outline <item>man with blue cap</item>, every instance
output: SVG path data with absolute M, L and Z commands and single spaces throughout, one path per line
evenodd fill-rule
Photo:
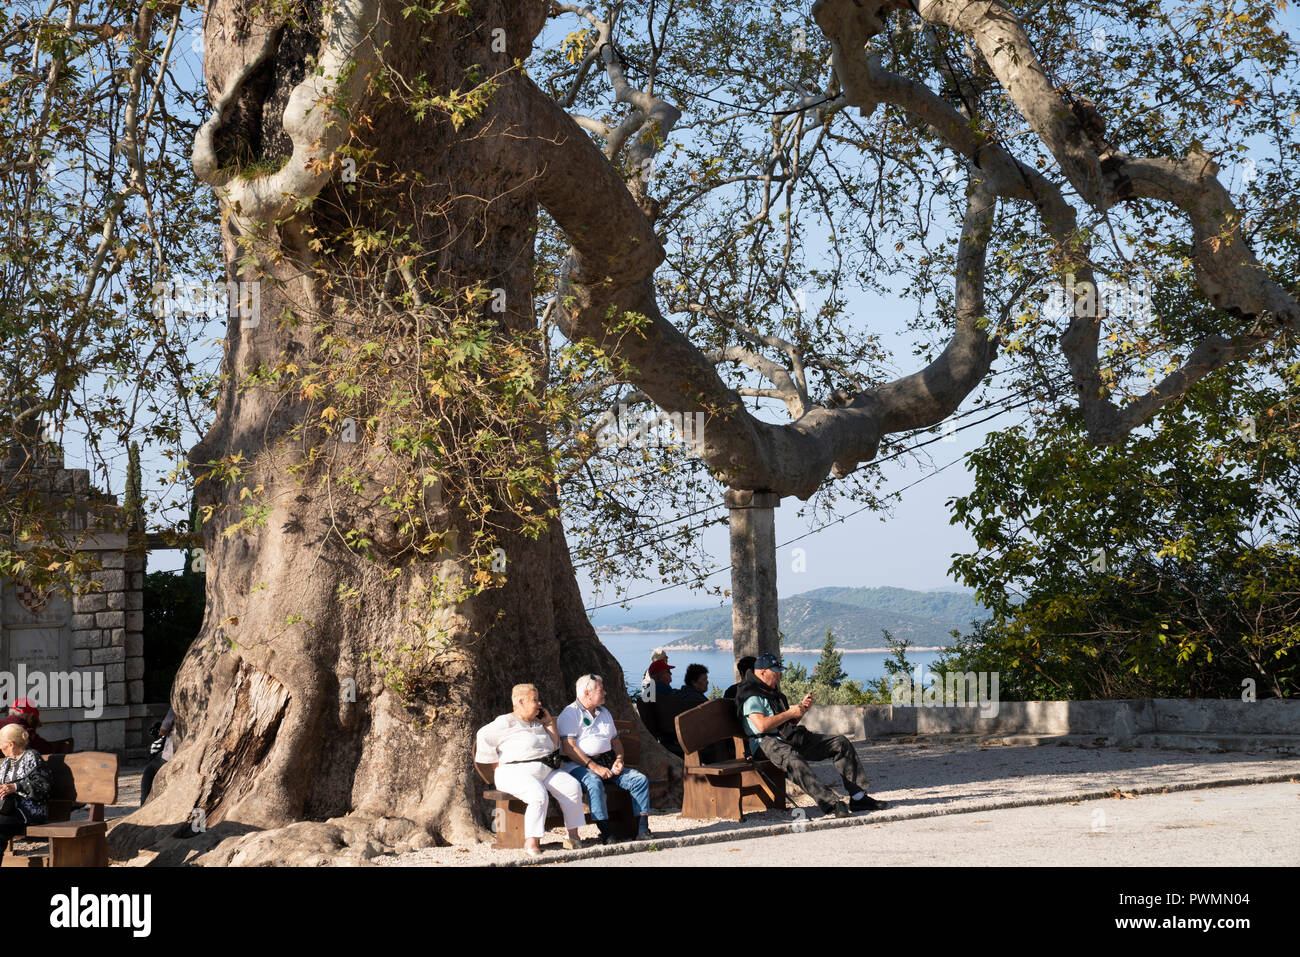
M 747 734 L 747 750 L 756 759 L 767 758 L 817 802 L 824 812 L 839 817 L 848 817 L 853 811 L 886 809 L 887 803 L 873 799 L 866 792 L 867 780 L 859 765 L 855 749 L 844 735 L 817 735 L 797 724 L 813 705 L 812 693 L 807 694 L 798 705 L 791 706 L 778 687 L 784 667 L 777 656 L 765 653 L 756 659 L 752 671 L 740 683 L 735 697 L 738 715 Z M 850 798 L 847 805 L 811 771 L 808 761 L 832 759 Z

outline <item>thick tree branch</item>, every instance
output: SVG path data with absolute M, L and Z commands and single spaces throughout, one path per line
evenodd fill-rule
M 577 124 L 526 79 L 517 80 L 527 85 L 540 143 L 539 200 L 574 244 L 561 278 L 556 323 L 570 340 L 586 339 L 633 367 L 632 381 L 664 410 L 706 413 L 702 456 L 717 478 L 737 488 L 763 489 L 809 498 L 837 462 L 840 473 L 875 455 L 887 416 L 899 421 L 938 421 L 951 412 L 986 373 L 995 347 L 978 321 L 983 314 L 983 252 L 993 208 L 986 190 L 973 190 L 967 226 L 962 235 L 959 259 L 965 270 L 958 282 L 958 331 L 948 349 L 926 371 L 899 381 L 890 392 L 860 394 L 850 405 L 836 409 L 812 408 L 790 425 L 771 425 L 747 413 L 739 395 L 724 384 L 707 356 L 660 314 L 651 277 L 663 254 L 652 227 L 617 174 Z M 965 391 L 942 388 L 936 380 L 946 374 L 970 383 Z
M 944 25 L 971 37 L 1010 98 L 1060 164 L 1067 179 L 1091 206 L 1103 211 L 1118 198 L 1106 182 L 1106 174 L 1083 121 L 1063 100 L 1040 61 L 1014 13 L 994 0 L 917 0 L 917 12 L 928 23 Z
M 786 369 L 762 355 L 738 345 L 733 345 L 711 351 L 707 356 L 713 363 L 738 362 L 759 373 L 773 385 L 773 389 L 755 391 L 741 388 L 736 391 L 741 395 L 759 395 L 781 399 L 792 419 L 797 419 L 808 410 L 809 404 Z
M 1013 12 L 989 0 L 920 0 L 918 11 L 927 22 L 943 24 L 973 37 L 993 72 L 1084 199 L 1101 212 L 1123 199 L 1151 198 L 1170 203 L 1186 213 L 1193 230 L 1197 282 L 1213 304 L 1242 317 L 1251 325 L 1236 337 L 1209 336 L 1195 347 L 1185 364 L 1123 410 L 1106 399 L 1098 356 L 1102 312 L 1075 308 L 1062 342 L 1091 439 L 1112 444 L 1202 377 L 1270 341 L 1280 328 L 1300 329 L 1300 305 L 1266 274 L 1240 234 L 1240 217 L 1208 156 L 1198 154 L 1182 159 L 1129 157 L 1106 144 L 1099 117 L 1090 104 L 1067 105 L 1050 81 Z M 891 0 L 863 7 L 850 0 L 817 0 L 813 14 L 832 43 L 833 59 L 852 104 L 869 114 L 879 102 L 895 103 L 923 118 L 944 141 L 982 170 L 997 194 L 1034 202 L 1064 262 L 1080 288 L 1096 287 L 1085 246 L 1079 242 L 1075 214 L 1058 187 L 1017 160 L 991 138 L 974 132 L 968 119 L 921 84 L 886 72 L 863 50 L 870 37 L 881 30 L 884 12 L 904 5 Z
M 273 174 L 245 180 L 233 169 L 221 169 L 214 139 L 247 81 L 275 51 L 281 27 L 269 28 L 258 53 L 225 83 L 225 89 L 214 101 L 212 114 L 196 135 L 191 162 L 199 179 L 211 185 L 242 232 L 250 231 L 256 224 L 281 220 L 317 195 L 334 173 L 333 154 L 348 138 L 347 114 L 341 111 L 353 108 L 365 85 L 374 48 L 378 0 L 335 0 L 328 6 L 324 35 L 315 70 L 291 91 L 282 118 L 282 126 L 292 143 L 292 153 L 285 166 Z
M 1097 352 L 1101 314 L 1075 315 L 1062 342 L 1076 385 L 1091 439 L 1105 444 L 1116 442 L 1207 374 L 1265 345 L 1282 329 L 1300 332 L 1300 304 L 1267 274 L 1240 233 L 1242 216 L 1216 175 L 1217 169 L 1208 155 L 1197 151 L 1184 158 L 1134 158 L 1109 145 L 1101 118 L 1091 103 L 1067 104 L 1047 75 L 1014 13 L 992 0 L 919 0 L 919 15 L 933 23 L 942 23 L 973 37 L 997 78 L 1086 202 L 1102 213 L 1119 200 L 1149 198 L 1170 204 L 1184 213 L 1193 231 L 1193 257 L 1198 285 L 1213 304 L 1241 318 L 1246 327 L 1235 337 L 1211 335 L 1199 342 L 1183 365 L 1134 402 L 1120 409 L 1103 396 Z

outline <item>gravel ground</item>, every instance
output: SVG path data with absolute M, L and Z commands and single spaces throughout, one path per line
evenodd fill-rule
M 568 852 L 561 850 L 562 829 L 551 830 L 543 839 L 543 864 L 666 849 L 695 842 L 724 842 L 805 828 L 812 830 L 1035 804 L 1065 804 L 1082 796 L 1101 797 L 1109 793 L 1177 791 L 1192 787 L 1293 776 L 1300 780 L 1300 758 L 1270 754 L 1221 753 L 1066 746 L 988 747 L 965 743 L 857 743 L 855 747 L 872 784 L 872 795 L 890 802 L 890 809 L 841 821 L 821 821 L 821 812 L 806 795 L 791 795 L 791 806 L 783 812 L 751 813 L 743 823 L 679 818 L 676 807 L 649 817 L 654 840 Z M 495 851 L 486 844 L 469 847 L 437 847 L 376 857 L 370 863 L 382 866 L 512 865 L 533 863 L 520 851 Z M 108 819 L 124 816 L 138 807 L 141 764 L 124 765 L 120 774 L 118 803 L 106 809 Z M 838 777 L 829 763 L 813 765 L 820 778 L 838 788 Z M 595 825 L 586 825 L 579 833 L 588 842 L 597 836 Z M 39 843 L 19 842 L 18 851 L 38 849 Z
M 1300 758 L 1270 754 L 1216 753 L 1142 749 L 1090 748 L 1073 746 L 985 747 L 969 744 L 857 743 L 859 758 L 873 784 L 872 795 L 891 802 L 888 810 L 825 825 L 880 822 L 997 807 L 1068 802 L 1082 796 L 1104 796 L 1107 792 L 1160 791 L 1292 775 L 1300 779 Z M 803 795 L 796 799 L 799 809 L 748 815 L 744 823 L 680 819 L 675 810 L 650 816 L 653 841 L 565 852 L 558 846 L 564 831 L 556 829 L 543 838 L 541 864 L 666 848 L 700 839 L 723 841 L 749 832 L 754 836 L 801 826 L 820 831 L 821 812 Z M 529 863 L 522 851 L 493 851 L 488 844 L 469 848 L 432 848 L 376 858 L 373 863 L 388 866 L 489 865 Z M 836 785 L 839 778 L 828 763 L 813 766 L 821 779 Z M 590 824 L 579 832 L 585 839 L 597 833 Z

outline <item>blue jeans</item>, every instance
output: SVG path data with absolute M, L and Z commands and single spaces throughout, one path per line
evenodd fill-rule
M 642 816 L 648 814 L 649 783 L 647 777 L 636 769 L 626 768 L 617 776 L 606 781 L 593 771 L 580 766 L 574 766 L 568 773 L 577 778 L 587 796 L 590 807 L 592 818 L 598 821 L 604 821 L 608 819 L 605 790 L 606 784 L 615 784 L 630 793 L 636 816 Z

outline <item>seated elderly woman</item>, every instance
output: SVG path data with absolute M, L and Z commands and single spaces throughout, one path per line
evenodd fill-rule
M 0 751 L 5 757 L 0 762 L 0 859 L 12 837 L 23 832 L 28 825 L 44 823 L 46 819 L 48 795 L 51 783 L 50 771 L 44 759 L 34 750 L 28 747 L 29 737 L 27 730 L 19 724 L 10 724 L 0 727 Z
M 477 732 L 475 762 L 486 764 L 497 763 L 494 779 L 496 787 L 522 800 L 527 807 L 524 817 L 525 839 L 524 851 L 530 856 L 540 856 L 540 839 L 544 833 L 550 794 L 554 795 L 561 806 L 568 837 L 562 844 L 567 850 L 582 846 L 577 830 L 585 823 L 581 786 L 575 778 L 559 769 L 560 743 L 555 718 L 541 705 L 536 687 L 531 684 L 519 684 L 511 690 L 513 713 L 500 716 Z

